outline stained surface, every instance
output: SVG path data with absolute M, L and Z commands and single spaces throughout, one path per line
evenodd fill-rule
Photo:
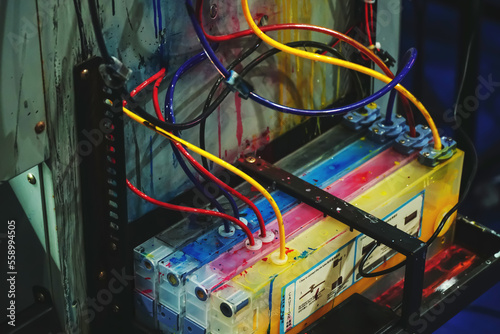
M 160 103 L 162 107 L 166 88 L 174 71 L 185 61 L 202 50 L 192 28 L 183 1 L 161 1 L 161 7 L 153 6 L 154 1 L 127 1 L 116 1 L 114 17 L 111 2 L 101 3 L 101 15 L 103 19 L 104 34 L 112 55 L 118 55 L 134 72 L 127 89 L 132 88 L 163 66 L 168 66 L 168 75 L 160 89 Z M 327 65 L 280 54 L 267 60 L 251 72 L 247 77 L 259 93 L 265 97 L 287 105 L 308 108 L 322 108 L 346 92 L 347 72 Z M 207 121 L 206 134 L 208 151 L 232 163 L 240 154 L 254 152 L 267 143 L 303 121 L 304 117 L 288 115 L 265 109 L 252 102 L 230 94 L 222 104 Z M 127 176 L 134 185 L 151 196 L 161 200 L 169 200 L 192 186 L 179 167 L 166 140 L 147 129 L 130 122 L 126 122 Z M 269 24 L 290 22 L 311 23 L 346 31 L 355 10 L 352 1 L 314 3 L 310 0 L 293 1 L 289 0 L 257 0 L 250 2 L 251 10 L 255 17 L 269 15 Z M 209 62 L 205 61 L 182 77 L 177 86 L 174 98 L 174 111 L 178 122 L 191 119 L 200 113 L 208 91 L 218 74 Z M 208 1 L 204 1 L 204 21 L 206 30 L 213 35 L 225 34 L 248 28 L 238 1 Z M 241 53 L 241 47 L 245 48 L 254 43 L 254 38 L 246 38 L 235 42 L 221 43 L 216 52 L 226 66 Z M 283 42 L 312 39 L 329 43 L 332 38 L 303 31 L 288 30 L 269 34 Z M 129 194 L 129 220 L 136 219 L 155 207 Z M 197 145 L 199 141 L 198 128 L 182 131 L 183 137 Z M 150 91 L 143 95 L 147 110 L 153 114 Z M 208 14 L 213 3 L 217 5 L 217 15 L 213 18 Z M 262 45 L 252 59 L 269 47 Z M 235 71 L 242 71 L 240 65 Z

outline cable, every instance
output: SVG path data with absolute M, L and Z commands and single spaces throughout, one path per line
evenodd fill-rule
M 161 135 L 171 140 L 176 141 L 198 154 L 204 156 L 210 160 L 240 177 L 256 188 L 268 201 L 273 209 L 277 219 L 280 243 L 279 248 L 279 259 L 286 262 L 287 256 L 285 246 L 285 232 L 282 214 L 277 204 L 268 191 L 252 178 L 248 175 L 230 164 L 184 140 L 168 132 L 131 111 L 125 107 L 123 107 L 123 112 L 129 117 L 135 121 L 151 129 Z
M 261 237 L 265 238 L 267 234 L 266 232 L 265 223 L 261 213 L 252 201 L 231 187 L 230 187 L 212 174 L 202 166 L 185 150 L 183 146 L 173 141 L 170 142 L 178 148 L 193 166 L 207 181 L 211 181 L 217 184 L 233 206 L 233 211 L 236 210 L 235 215 L 237 214 L 236 218 L 239 218 L 239 213 L 236 204 L 231 196 L 227 191 L 239 198 L 253 210 L 258 220 L 261 231 Z M 171 123 L 175 123 L 175 118 L 173 110 L 173 98 L 176 85 L 179 79 L 186 71 L 200 62 L 206 59 L 205 53 L 201 53 L 190 59 L 177 70 L 173 77 L 166 95 L 165 102 L 165 114 Z M 176 133 L 173 133 L 177 136 L 180 136 Z M 158 118 L 163 119 L 163 116 Z
M 130 96 L 133 97 L 136 95 L 146 87 L 150 85 L 151 83 L 156 82 L 157 79 L 162 78 L 165 74 L 165 68 L 162 68 L 162 69 L 152 76 L 140 84 L 130 92 Z M 128 102 L 124 101 L 124 106 L 126 106 Z
M 365 22 L 366 28 L 369 44 L 370 46 L 374 44 L 373 43 L 371 35 L 371 30 L 369 22 L 369 9 L 368 2 L 365 2 Z
M 226 213 L 222 206 L 203 186 L 197 179 L 189 169 L 182 157 L 181 154 L 189 160 L 190 154 L 185 150 L 183 146 L 178 143 L 170 141 L 171 145 L 174 154 L 184 172 L 188 177 L 193 184 L 211 203 L 220 213 Z M 158 101 L 157 85 L 155 83 L 155 88 L 153 93 L 153 97 L 155 108 L 157 116 L 160 120 L 164 120 L 163 116 L 160 109 Z M 224 229 L 226 233 L 230 233 L 230 226 L 228 221 L 224 219 Z M 239 219 L 239 215 L 238 208 L 233 208 L 233 214 L 236 219 Z M 159 78 L 157 81 L 158 85 L 162 78 Z M 233 199 L 233 203 L 235 204 Z
M 340 62 L 344 67 L 360 71 L 360 67 L 365 73 L 373 76 L 382 78 L 388 84 L 378 92 L 373 95 L 368 99 L 362 101 L 366 104 L 358 103 L 353 104 L 349 107 L 344 107 L 332 109 L 318 110 L 308 110 L 292 108 L 280 105 L 265 99 L 253 92 L 248 93 L 251 99 L 269 108 L 280 111 L 299 115 L 312 116 L 326 116 L 341 113 L 345 113 L 359 108 L 372 102 L 395 87 L 414 99 L 411 101 L 419 106 L 424 114 L 428 118 L 428 122 L 435 137 L 435 146 L 441 147 L 439 135 L 432 119 L 421 103 L 403 87 L 398 84 L 402 80 L 401 76 L 399 81 L 394 80 L 391 82 L 390 78 L 375 71 L 359 65 L 334 58 L 326 57 L 320 55 L 294 49 L 270 39 L 274 44 L 279 45 L 278 49 L 289 52 L 302 52 L 308 55 L 312 55 L 318 57 L 323 57 L 330 61 L 334 61 Z M 201 29 L 194 16 L 194 11 L 190 5 L 190 1 L 186 0 L 186 6 L 192 22 L 201 44 L 209 58 L 214 58 L 212 61 L 215 66 L 224 66 L 216 59 L 217 57 L 209 45 L 205 37 L 202 33 Z M 267 38 L 252 20 L 252 29 L 256 29 L 261 32 L 260 38 L 267 41 L 263 36 Z M 416 52 L 412 50 L 412 57 L 416 56 Z M 414 59 L 410 63 L 410 68 L 414 61 Z M 220 73 L 225 72 L 219 68 Z M 246 9 L 248 13 L 248 5 Z
M 370 26 L 371 32 L 375 33 L 374 24 L 374 16 L 373 7 L 373 3 L 370 3 L 369 8 L 370 6 Z
M 386 111 L 384 124 L 389 126 L 393 124 L 392 119 L 392 115 L 395 99 L 397 91 L 393 90 L 390 94 L 389 97 Z
M 165 68 L 162 69 L 139 85 L 129 93 L 130 97 L 133 97 L 141 91 L 146 87 L 153 82 L 155 83 L 153 90 L 153 103 L 155 111 L 163 120 L 163 116 L 158 102 L 158 88 L 165 74 Z M 180 156 L 178 150 L 173 152 L 178 154 L 176 156 L 181 166 L 188 177 L 202 194 L 204 194 L 210 203 L 215 207 L 222 213 L 225 213 L 224 209 L 216 199 L 207 192 L 190 171 Z M 224 224 L 225 232 L 230 232 L 230 227 L 229 222 L 225 219 Z M 124 99 L 122 105 L 126 107 L 127 103 Z M 185 149 L 179 144 L 177 143 L 175 144 L 181 146 L 181 149 Z M 190 154 L 184 150 L 187 155 Z
M 322 116 L 329 115 L 328 112 L 345 112 L 359 108 L 376 100 L 393 89 L 404 77 L 409 71 L 413 65 L 416 57 L 416 50 L 412 49 L 405 54 L 405 58 L 409 58 L 407 62 L 400 73 L 396 76 L 394 80 L 380 90 L 369 97 L 349 105 L 337 108 L 322 110 L 318 110 L 319 114 L 306 114 L 310 116 L 318 115 Z M 140 108 L 136 107 L 139 116 L 155 126 L 165 131 L 171 131 L 170 125 L 160 121 Z M 204 115 L 208 115 L 215 110 L 220 102 L 225 98 L 224 94 L 228 95 L 224 91 L 211 106 L 209 110 L 205 111 L 199 116 L 196 118 L 204 118 Z M 261 56 L 250 63 L 241 74 L 242 77 L 258 63 L 262 56 Z M 277 109 L 284 106 L 274 103 L 257 96 L 257 97 L 262 99 L 266 103 L 270 103 L 272 107 Z M 250 96 L 252 98 L 256 95 L 252 93 Z M 279 52 L 279 50 L 273 50 L 273 52 Z M 267 56 L 274 54 L 270 52 Z M 298 109 L 299 112 L 303 110 Z
M 162 22 L 162 17 L 161 4 L 161 0 L 157 0 L 157 9 L 158 17 L 157 15 L 158 25 L 158 33 L 161 39 L 163 29 Z
M 478 159 L 477 152 L 472 141 L 464 131 L 458 126 L 458 131 L 465 140 L 468 147 L 468 151 L 472 153 L 471 162 L 472 168 L 465 187 L 457 202 L 446 214 L 441 220 L 438 226 L 426 243 L 429 247 L 439 235 L 446 224 L 446 223 L 451 216 L 463 203 L 469 192 L 478 169 Z M 398 264 L 390 268 L 380 271 L 368 273 L 364 271 L 364 265 L 369 257 L 378 246 L 376 243 L 369 252 L 365 254 L 360 263 L 358 271 L 363 277 L 376 277 L 388 274 L 396 270 L 401 268 L 405 265 L 406 261 L 404 260 Z M 455 124 L 456 122 L 456 117 L 458 109 L 458 103 L 462 94 L 462 92 L 466 77 L 468 68 L 470 51 L 473 43 L 474 35 L 472 35 L 470 41 L 465 62 L 464 70 L 457 96 L 457 102 L 454 108 L 454 112 Z
M 260 39 L 256 38 L 256 42 L 248 49 L 243 53 L 228 66 L 228 70 L 231 70 L 247 58 L 258 49 L 262 42 Z M 211 106 L 211 101 L 217 90 L 224 78 L 220 75 L 210 90 L 210 91 L 205 102 L 202 114 L 206 113 L 212 105 Z M 199 132 L 200 148 L 205 150 L 206 144 L 205 140 L 206 118 L 200 122 Z M 222 95 L 222 99 L 218 98 L 216 104 L 213 105 L 214 109 L 218 107 L 229 93 L 231 89 L 227 88 L 218 96 L 221 97 Z M 210 169 L 206 158 L 202 156 L 202 161 L 204 168 L 208 170 Z
M 172 149 L 179 163 L 184 172 L 199 191 L 205 194 L 205 196 L 215 203 L 217 208 L 220 212 L 224 212 L 223 208 L 215 198 L 206 191 L 204 187 L 191 172 L 182 158 L 181 154 L 188 159 L 195 169 L 208 181 L 209 178 L 203 169 L 199 169 L 200 165 L 190 155 L 183 146 L 175 142 L 171 141 Z M 170 123 L 175 123 L 175 117 L 173 111 L 173 90 L 180 76 L 191 67 L 206 59 L 205 53 L 198 54 L 189 60 L 178 69 L 174 75 L 167 91 L 165 99 L 165 116 Z M 159 78 L 153 90 L 153 98 L 156 115 L 161 121 L 165 121 L 158 102 L 158 86 L 162 78 Z M 233 211 L 233 216 L 239 220 L 239 213 L 237 205 L 231 195 L 226 191 L 219 187 L 223 194 L 228 200 Z M 225 222 L 225 231 L 227 234 L 230 230 L 229 223 Z M 176 131 L 175 135 L 180 136 Z
M 371 50 L 359 42 L 346 35 L 354 27 L 352 27 L 344 34 L 331 29 L 307 24 L 287 23 L 289 24 L 282 24 L 270 25 L 259 28 L 264 32 L 280 30 L 307 30 L 329 35 L 352 46 L 368 57 L 371 60 L 390 78 L 394 78 L 394 75 L 384 62 Z M 200 27 L 196 31 L 201 31 L 207 40 L 218 42 L 228 41 L 237 38 L 253 35 L 255 33 L 250 29 L 227 35 L 219 36 L 214 36 L 207 34 L 203 27 L 201 11 L 204 0 L 200 0 L 197 7 L 199 23 L 195 24 Z M 399 95 L 402 102 L 406 117 L 410 130 L 410 137 L 416 137 L 415 125 L 412 110 L 409 101 L 401 92 Z
M 397 91 L 396 90 L 392 90 L 389 96 L 386 112 L 385 117 L 385 122 L 384 120 L 385 125 L 392 125 L 392 117 L 393 109 Z M 402 68 L 398 70 L 398 73 L 400 73 L 402 69 Z
M 405 54 L 404 58 L 407 60 L 403 69 L 393 80 L 389 80 L 387 85 L 378 91 L 368 97 L 346 106 L 335 108 L 320 110 L 307 110 L 284 106 L 268 100 L 253 92 L 250 93 L 249 97 L 258 103 L 275 110 L 286 113 L 307 116 L 323 116 L 346 113 L 363 107 L 379 99 L 393 89 L 401 86 L 398 84 L 401 82 L 411 69 L 415 61 L 417 53 L 415 49 L 411 49 Z
M 231 91 L 228 87 L 221 93 L 213 104 L 210 104 L 213 97 L 217 89 L 224 79 L 220 77 L 211 88 L 204 106 L 204 110 L 214 105 L 219 106 Z M 293 47 L 311 47 L 335 54 L 343 58 L 341 53 L 325 44 L 312 41 L 299 41 L 286 44 Z M 240 74 L 241 77 L 245 77 L 252 69 L 270 57 L 280 52 L 280 50 L 274 48 L 267 51 L 254 60 L 246 66 L 245 66 Z M 205 120 L 200 125 L 200 148 L 205 149 L 205 125 L 204 127 Z M 362 85 L 359 79 L 358 73 L 354 71 L 349 72 L 356 76 L 356 81 L 358 84 L 358 94 L 363 97 Z M 208 168 L 208 162 L 203 157 L 203 161 L 205 168 Z M 232 63 L 227 69 L 232 69 L 236 64 Z
M 159 201 L 155 199 L 150 197 L 133 186 L 127 178 L 126 182 L 129 189 L 135 194 L 147 201 L 154 204 L 167 209 L 177 211 L 200 214 L 216 217 L 231 221 L 231 222 L 240 227 L 247 237 L 251 246 L 255 246 L 255 241 L 253 236 L 251 232 L 247 226 L 237 219 L 233 217 L 226 214 L 220 212 L 202 209 L 181 206 Z
M 200 43 L 201 43 L 203 48 L 207 54 L 210 60 L 214 66 L 225 79 L 229 78 L 230 74 L 224 66 L 216 56 L 213 50 L 206 39 L 199 39 Z M 195 30 L 198 36 L 203 35 L 203 31 L 202 31 L 200 26 L 197 22 L 194 10 L 192 4 L 190 0 L 186 0 L 186 6 L 190 19 Z
M 214 103 L 209 109 L 192 120 L 181 123 L 174 124 L 167 122 L 159 122 L 151 116 L 138 105 L 134 105 L 133 109 L 142 117 L 161 128 L 168 131 L 183 130 L 191 128 L 201 123 L 203 119 L 206 119 L 218 106 Z M 388 75 L 393 76 L 392 72 L 387 67 L 376 55 L 364 46 L 351 38 L 340 33 L 326 28 L 316 27 L 313 29 L 308 25 L 298 25 L 294 24 L 292 29 L 296 29 L 299 26 L 306 30 L 312 30 L 327 33 L 345 42 L 352 43 L 364 53 L 368 55 L 372 60 L 376 61 L 377 65 L 381 66 L 384 72 L 388 72 Z M 411 131 L 414 131 L 414 124 L 410 123 L 411 118 L 411 108 L 409 113 L 407 113 L 407 120 L 410 127 L 410 133 L 413 137 L 417 135 Z M 401 101 L 404 103 L 409 103 L 406 99 Z M 132 102 L 134 101 L 128 97 L 124 97 Z M 199 36 L 200 40 L 204 38 Z M 285 26 L 283 29 L 287 29 Z M 263 27 L 264 29 L 268 27 Z
M 470 173 L 469 180 L 464 189 L 462 193 L 462 197 L 457 204 L 454 209 L 450 210 L 451 211 L 457 210 L 458 206 L 464 201 L 467 196 L 469 192 L 478 169 L 478 157 L 477 152 L 474 145 L 472 141 L 466 133 L 459 127 L 456 128 L 460 134 L 465 140 L 469 149 L 468 151 L 472 153 L 472 161 L 471 159 L 472 168 Z M 475 34 L 472 34 L 469 43 L 463 74 L 459 88 L 457 96 L 457 101 L 454 108 L 454 115 L 455 123 L 457 123 L 456 119 L 457 115 L 459 102 L 461 97 L 463 93 L 463 88 L 466 80 L 469 64 L 470 55 L 473 43 L 475 38 Z M 429 244 L 436 239 L 441 230 L 444 226 L 447 219 L 443 219 L 434 233 L 429 240 Z M 448 214 L 451 216 L 451 213 Z
M 254 22 L 251 16 L 247 0 L 241 0 L 244 14 L 248 24 L 258 37 L 268 44 L 291 54 L 312 60 L 324 62 L 330 64 L 349 68 L 371 76 L 387 84 L 392 83 L 390 78 L 371 69 L 357 64 L 348 62 L 338 59 L 292 48 L 276 41 L 264 34 Z M 437 150 L 441 150 L 442 146 L 440 136 L 433 120 L 423 104 L 416 98 L 405 88 L 399 84 L 394 87 L 416 105 L 426 119 L 434 137 L 434 148 Z M 209 58 L 211 55 L 209 52 L 208 54 Z
M 100 25 L 98 13 L 96 4 L 96 0 L 88 0 L 89 9 L 90 11 L 92 24 L 98 47 L 102 57 L 104 58 L 105 62 L 109 64 L 113 64 L 114 62 L 109 53 L 107 49 Z
M 341 41 L 341 40 L 337 38 L 333 38 L 335 39 L 330 43 L 332 48 L 335 48 Z M 351 26 L 347 31 L 342 34 L 347 35 L 354 29 L 354 27 L 356 26 Z M 328 51 L 323 51 L 321 54 L 325 55 L 327 52 Z

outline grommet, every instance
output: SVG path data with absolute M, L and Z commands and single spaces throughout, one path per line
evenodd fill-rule
M 285 253 L 285 255 L 284 259 L 280 259 L 280 253 L 279 251 L 272 254 L 271 254 L 270 258 L 273 263 L 277 265 L 281 266 L 285 265 L 288 261 L 288 257 Z
M 262 248 L 262 241 L 259 239 L 254 239 L 255 243 L 253 246 L 251 246 L 249 240 L 247 239 L 245 244 L 246 248 L 252 251 L 254 251 L 258 250 Z
M 241 217 L 238 219 L 246 226 L 248 226 L 248 222 L 245 218 Z M 239 226 L 235 224 L 234 223 L 234 227 L 238 230 L 239 230 L 243 229 Z
M 275 236 L 273 232 L 271 231 L 266 231 L 266 235 L 265 237 L 261 237 L 260 233 L 259 235 L 259 239 L 264 243 L 271 243 L 275 238 Z
M 226 232 L 225 229 L 224 225 L 221 225 L 218 230 L 220 236 L 221 235 L 223 237 L 231 237 L 233 236 L 235 232 L 235 228 L 234 226 L 230 226 L 230 228 L 229 232 Z

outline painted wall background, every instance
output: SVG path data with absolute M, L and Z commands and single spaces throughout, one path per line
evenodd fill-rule
M 128 86 L 129 90 L 157 71 L 162 63 L 167 63 L 169 76 L 164 82 L 160 90 L 160 102 L 162 106 L 166 88 L 173 73 L 181 64 L 201 50 L 182 1 L 158 1 L 140 1 L 125 0 L 101 2 L 101 14 L 105 38 L 111 54 L 117 56 L 134 71 Z M 267 98 L 288 105 L 306 108 L 321 108 L 331 103 L 346 91 L 348 79 L 347 71 L 284 54 L 280 54 L 265 61 L 247 76 L 258 92 Z M 292 116 L 265 109 L 254 103 L 230 94 L 217 110 L 207 120 L 207 151 L 233 163 L 240 154 L 254 152 L 278 136 L 304 121 L 305 117 Z M 138 188 L 155 198 L 162 200 L 169 200 L 192 186 L 181 170 L 166 140 L 145 128 L 126 121 L 127 176 Z M 251 10 L 255 17 L 269 16 L 269 24 L 290 22 L 311 23 L 344 31 L 348 28 L 354 14 L 354 1 L 268 0 L 250 1 Z M 174 102 L 174 110 L 178 122 L 191 119 L 200 113 L 207 94 L 218 74 L 209 62 L 205 61 L 182 77 L 177 86 Z M 203 9 L 205 29 L 216 36 L 248 28 L 239 1 L 205 0 Z M 244 48 L 254 43 L 254 37 L 219 44 L 217 54 L 226 66 L 241 53 Z M 330 43 L 331 37 L 309 32 L 289 30 L 270 34 L 281 42 L 303 40 L 314 40 Z M 136 219 L 154 208 L 130 193 L 128 197 L 129 221 Z M 181 132 L 183 137 L 194 144 L 199 144 L 198 127 Z M 147 111 L 153 112 L 149 93 L 145 98 Z M 267 45 L 262 45 L 251 59 L 268 49 Z M 217 7 L 217 14 L 210 16 L 210 8 Z

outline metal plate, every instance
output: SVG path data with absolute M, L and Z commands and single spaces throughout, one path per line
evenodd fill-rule
M 40 131 L 42 124 L 38 125 L 38 134 L 35 128 L 39 122 L 46 122 L 39 39 L 37 10 L 35 1 L 1 1 L 0 6 L 0 146 L 0 152 L 3 157 L 0 167 L 0 182 L 8 180 L 13 177 L 42 162 L 49 157 L 49 150 L 46 130 Z

